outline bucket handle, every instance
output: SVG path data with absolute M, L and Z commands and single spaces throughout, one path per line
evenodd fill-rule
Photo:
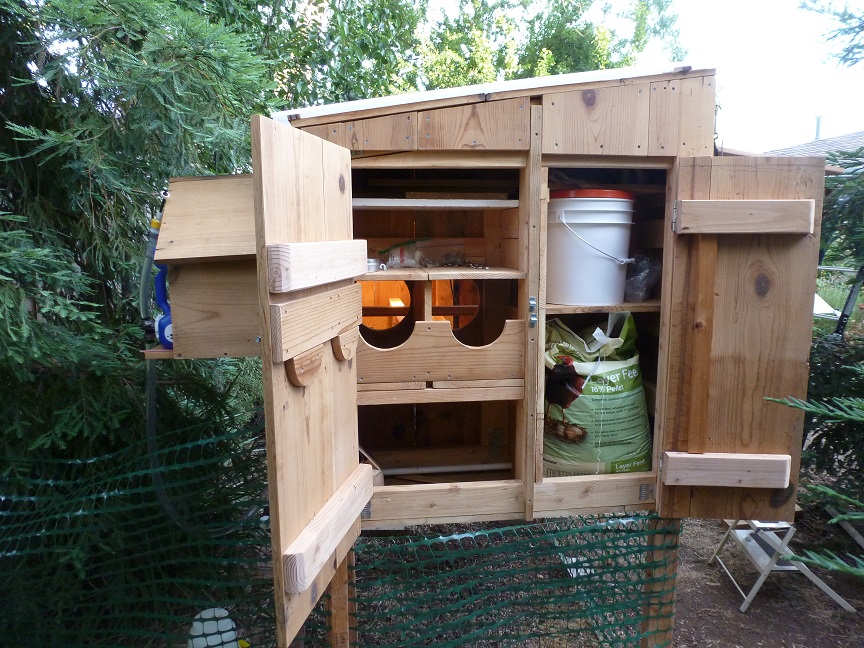
M 556 219 L 565 226 L 572 234 L 586 245 L 620 265 L 624 265 L 635 262 L 635 258 L 622 259 L 613 255 L 611 255 L 596 247 L 587 241 L 573 229 L 569 225 L 561 214 L 559 214 Z

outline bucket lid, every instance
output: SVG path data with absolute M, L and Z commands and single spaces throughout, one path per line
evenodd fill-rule
M 634 200 L 634 195 L 629 192 L 619 190 L 603 189 L 568 189 L 564 190 L 555 190 L 550 192 L 550 199 L 583 198 L 598 198 L 617 199 Z

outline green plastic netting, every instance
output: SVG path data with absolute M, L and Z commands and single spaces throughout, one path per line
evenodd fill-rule
M 194 614 L 209 608 L 224 608 L 236 624 L 236 633 L 255 648 L 275 645 L 269 538 L 262 495 L 266 469 L 260 429 L 190 440 L 196 436 L 186 429 L 182 443 L 176 434 L 159 436 L 157 449 L 143 441 L 111 454 L 86 460 L 62 461 L 29 457 L 5 458 L 0 481 L 0 645 L 21 646 L 186 646 Z M 639 646 L 649 609 L 655 618 L 671 618 L 674 581 L 668 570 L 678 539 L 678 525 L 647 514 L 563 519 L 507 526 L 487 524 L 415 528 L 408 533 L 364 534 L 357 543 L 355 569 L 358 646 Z M 304 645 L 324 644 L 327 620 L 323 602 L 304 632 Z

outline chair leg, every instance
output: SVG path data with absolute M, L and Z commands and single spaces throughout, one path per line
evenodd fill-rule
M 844 610 L 855 613 L 855 609 L 820 578 L 815 574 L 804 564 L 797 561 L 790 561 L 796 568 L 841 606 Z
M 712 564 L 728 540 L 733 530 L 738 526 L 739 520 L 734 520 L 723 536 L 719 544 L 708 561 L 708 564 Z

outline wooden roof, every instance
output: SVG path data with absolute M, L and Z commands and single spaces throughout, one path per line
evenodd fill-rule
M 646 81 L 714 75 L 714 68 L 698 68 L 682 64 L 671 64 L 665 67 L 628 67 L 489 83 L 330 104 L 278 112 L 272 115 L 273 119 L 284 122 L 297 120 L 296 126 L 305 126 L 341 120 L 347 117 L 358 119 L 422 109 L 429 109 L 517 97 L 538 96 L 552 92 L 561 92 L 588 85 L 594 87 L 631 84 L 637 81 Z

